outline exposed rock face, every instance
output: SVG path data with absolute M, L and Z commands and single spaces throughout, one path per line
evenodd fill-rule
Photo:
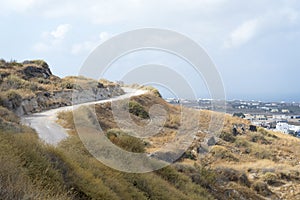
M 120 86 L 116 85 L 117 86 L 112 86 L 100 88 L 92 88 L 87 90 L 81 91 L 75 90 L 71 90 L 53 91 L 52 93 L 48 92 L 42 92 L 38 93 L 36 97 L 28 99 L 23 99 L 20 104 L 11 109 L 18 115 L 20 116 L 33 113 L 64 106 L 68 106 L 73 104 L 77 104 L 81 103 L 101 100 L 124 94 L 124 92 Z
M 113 83 L 109 84 L 109 81 L 105 83 L 83 77 L 70 77 L 61 79 L 53 75 L 48 65 L 45 61 L 41 60 L 24 61 L 22 64 L 14 61 L 8 62 L 0 59 L 0 105 L 9 109 L 19 116 L 32 113 L 59 107 L 71 105 L 75 102 L 76 104 L 80 103 L 100 100 L 124 94 L 124 92 L 119 85 Z
M 39 66 L 33 65 L 28 65 L 27 67 L 26 65 L 22 71 L 24 74 L 26 79 L 35 78 L 33 77 L 40 78 L 44 78 L 48 79 L 52 74 L 49 68 L 44 68 Z
M 41 60 L 37 60 L 35 61 L 24 61 L 23 63 L 23 67 L 19 71 L 22 75 L 23 73 L 23 78 L 29 80 L 27 79 L 34 78 L 43 78 L 48 79 L 52 74 L 52 73 L 47 63 Z

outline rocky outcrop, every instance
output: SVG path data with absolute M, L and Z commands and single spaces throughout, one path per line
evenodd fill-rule
M 62 79 L 52 74 L 51 70 L 46 62 L 42 60 L 36 60 L 26 61 L 19 63 L 15 61 L 7 62 L 0 59 L 0 105 L 12 111 L 19 116 L 33 113 L 69 105 L 100 100 L 124 94 L 124 92 L 119 85 L 108 81 L 102 82 L 84 77 L 66 77 Z
M 96 101 L 106 99 L 124 94 L 124 92 L 120 86 L 116 85 L 117 86 L 111 86 L 100 88 L 92 88 L 84 90 L 67 90 L 48 92 L 40 92 L 34 97 L 27 99 L 23 99 L 19 105 L 11 108 L 18 116 L 20 116 L 37 112 L 40 112 L 44 110 L 52 109 L 60 107 L 65 106 L 87 102 Z
M 33 61 L 24 61 L 23 64 L 23 68 L 22 66 L 20 70 L 18 70 L 18 73 L 22 74 L 22 77 L 27 80 L 33 78 L 43 78 L 47 79 L 51 77 L 49 76 L 52 76 L 52 73 L 47 63 L 41 60 L 35 60 Z

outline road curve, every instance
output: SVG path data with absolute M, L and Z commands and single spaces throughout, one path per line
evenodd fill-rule
M 35 113 L 31 115 L 26 115 L 21 117 L 22 124 L 29 126 L 34 129 L 35 129 L 38 134 L 39 138 L 47 144 L 56 145 L 64 139 L 68 137 L 67 131 L 61 126 L 57 123 L 57 115 L 59 112 L 72 110 L 74 106 L 67 106 L 45 111 L 39 113 Z M 115 97 L 92 102 L 83 103 L 75 106 L 77 107 L 81 105 L 89 105 L 98 104 L 129 98 L 133 96 L 138 96 L 147 93 L 147 91 L 128 88 L 123 88 L 126 94 Z

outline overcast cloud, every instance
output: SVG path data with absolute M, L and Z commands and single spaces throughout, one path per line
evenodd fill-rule
M 257 0 L 249 1 L 227 0 L 167 0 L 163 1 L 155 0 L 151 1 L 133 0 L 92 0 L 88 1 L 74 0 L 59 1 L 55 0 L 14 0 L 6 1 L 0 0 L 1 34 L 0 43 L 1 47 L 0 56 L 7 60 L 14 59 L 21 60 L 40 58 L 49 62 L 53 73 L 63 76 L 77 73 L 81 65 L 92 50 L 102 42 L 117 34 L 134 29 L 148 27 L 165 28 L 180 32 L 190 37 L 204 47 L 215 62 L 223 79 L 228 98 L 242 98 L 246 99 L 253 98 L 260 99 L 289 100 L 293 99 L 300 101 L 298 85 L 300 70 L 300 61 L 298 57 L 300 50 L 300 2 L 295 0 Z

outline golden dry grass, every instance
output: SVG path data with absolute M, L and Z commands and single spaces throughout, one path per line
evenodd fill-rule
M 219 181 L 210 185 L 208 190 L 214 193 L 218 192 L 222 193 L 226 187 L 237 191 L 239 195 L 245 198 L 254 197 L 257 199 L 272 198 L 279 196 L 284 199 L 297 197 L 295 192 L 294 196 L 269 184 L 265 174 L 268 172 L 273 173 L 278 177 L 278 182 L 282 177 L 288 177 L 282 181 L 283 188 L 287 188 L 300 184 L 300 175 L 295 172 L 300 172 L 299 163 L 300 153 L 299 139 L 295 138 L 291 136 L 258 128 L 257 132 L 251 132 L 249 129 L 250 122 L 246 120 L 224 114 L 208 111 L 187 110 L 189 122 L 182 126 L 182 120 L 187 120 L 182 118 L 181 112 L 183 108 L 168 104 L 161 99 L 150 94 L 140 96 L 130 99 L 140 104 L 148 112 L 152 105 L 158 104 L 164 107 L 168 114 L 167 119 L 164 126 L 159 133 L 145 140 L 148 144 L 146 147 L 146 152 L 151 152 L 158 151 L 166 144 L 172 141 L 178 133 L 179 128 L 183 130 L 187 133 L 192 130 L 189 126 L 194 126 L 195 121 L 199 122 L 199 131 L 196 135 L 198 136 L 197 140 L 194 140 L 190 150 L 197 150 L 200 146 L 203 139 L 210 130 L 214 130 L 223 125 L 221 132 L 231 135 L 235 139 L 226 141 L 222 139 L 218 140 L 216 145 L 208 153 L 203 156 L 199 156 L 195 161 L 184 157 L 177 162 L 183 164 L 192 168 L 196 165 L 208 168 L 215 174 Z M 104 130 L 108 130 L 112 128 L 117 128 L 117 124 L 114 120 L 110 103 L 95 106 L 99 123 Z M 259 186 L 264 187 L 270 190 L 270 194 L 260 192 Z M 136 123 L 142 125 L 141 118 L 135 116 L 131 116 Z M 231 178 L 229 172 L 237 174 L 237 179 Z M 237 135 L 232 135 L 233 127 L 237 127 Z M 221 196 L 216 194 L 215 198 L 224 199 L 229 197 Z M 196 174 L 188 174 L 193 179 Z M 210 123 L 213 118 L 214 123 Z M 239 177 L 244 177 L 241 181 Z M 245 186 L 245 180 L 248 186 Z

